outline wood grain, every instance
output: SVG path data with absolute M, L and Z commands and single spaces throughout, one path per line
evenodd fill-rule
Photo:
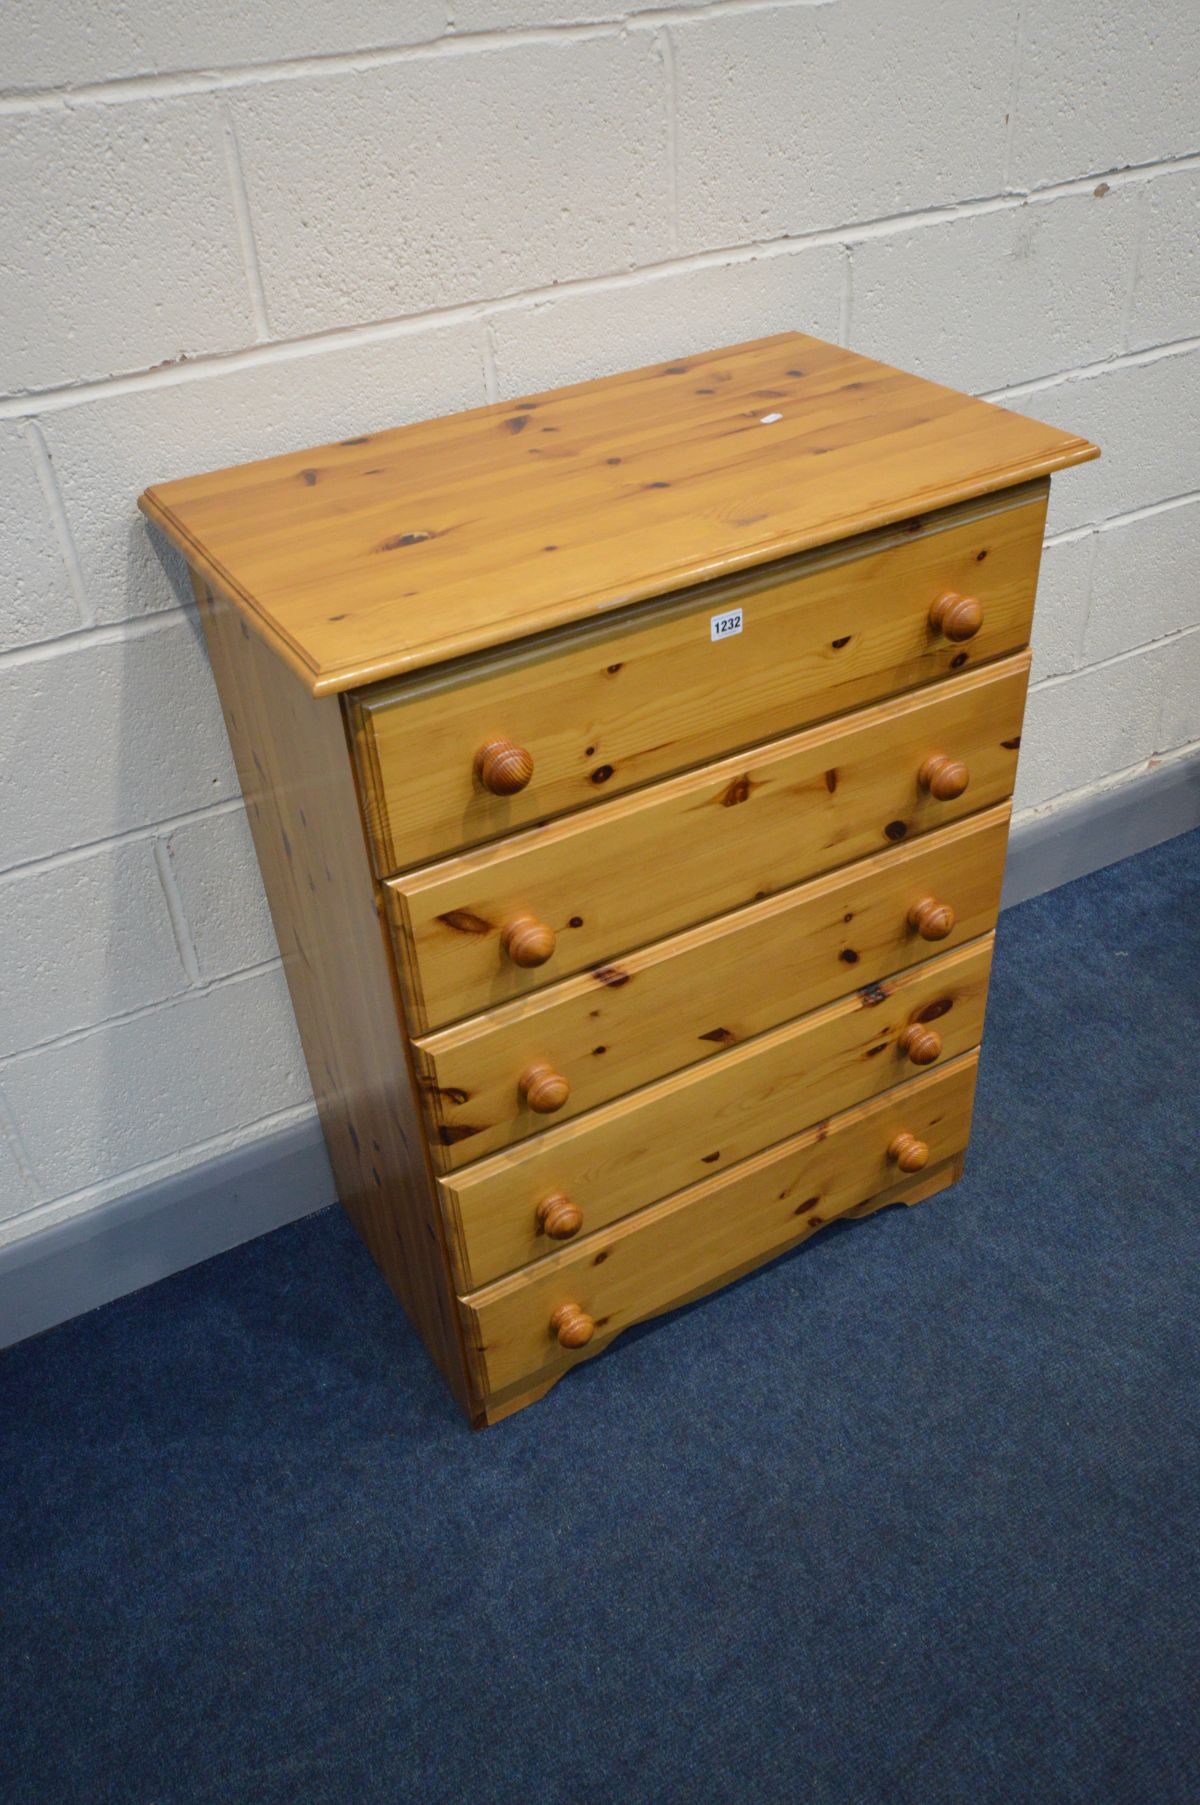
M 928 1145 L 930 1168 L 941 1166 L 960 1152 L 968 1138 L 978 1055 L 970 1054 L 748 1160 L 722 1175 L 639 1213 L 463 1300 L 464 1317 L 492 1394 L 525 1385 L 593 1353 L 625 1328 L 694 1294 L 696 1290 L 768 1259 L 894 1184 L 898 1176 L 886 1150 L 898 1133 L 911 1133 Z M 550 1324 L 564 1304 L 589 1317 L 594 1329 L 585 1347 L 563 1348 Z
M 585 618 L 1013 485 L 1098 455 L 1087 441 L 804 335 L 785 334 L 513 402 L 150 488 L 139 504 L 205 578 L 228 595 L 315 693 L 344 689 Z
M 569 1080 L 570 1096 L 555 1118 L 562 1122 L 671 1071 L 720 1057 L 724 1050 L 852 991 L 884 1004 L 891 974 L 990 932 L 996 922 L 1010 811 L 1005 804 L 911 844 L 871 858 L 537 994 L 415 1043 L 436 1163 L 452 1169 L 545 1128 L 547 1120 L 523 1106 L 518 1079 L 531 1063 L 544 1060 Z M 931 945 L 907 922 L 911 903 L 933 891 L 954 901 L 956 921 L 947 937 Z
M 392 880 L 387 884 L 412 1018 L 423 1029 L 464 1017 L 692 924 L 777 892 L 821 871 L 930 830 L 1011 794 L 1030 657 L 1024 654 L 737 756 L 488 847 Z M 556 932 L 554 956 L 533 968 L 517 964 L 501 950 L 508 923 L 529 912 Z M 970 765 L 971 785 L 962 797 L 941 801 L 921 789 L 917 774 L 930 748 L 944 749 Z
M 549 1230 L 540 1213 L 544 1201 L 562 1196 L 574 1210 L 571 1232 L 588 1234 L 697 1181 L 713 1176 L 775 1142 L 803 1131 L 818 1119 L 860 1104 L 912 1076 L 915 1069 L 901 1043 L 905 1035 L 926 1034 L 937 1044 L 933 1057 L 947 1061 L 979 1045 L 993 945 L 989 937 L 892 979 L 881 1006 L 857 993 L 682 1073 L 640 1090 L 440 1181 L 448 1212 L 457 1229 L 456 1281 L 468 1292 L 552 1252 L 561 1208 L 548 1208 Z
M 663 775 L 1018 650 L 1028 642 L 1048 491 L 1046 481 L 839 546 L 801 556 L 583 627 L 351 696 L 357 755 L 378 870 L 383 876 L 574 808 L 586 806 Z M 982 625 L 966 651 L 929 625 L 930 605 L 948 586 L 971 587 L 982 608 Z M 744 631 L 714 644 L 709 630 L 712 615 L 735 607 L 743 608 Z M 496 795 L 497 772 L 513 788 Z
M 311 699 L 229 604 L 213 599 L 198 578 L 195 590 L 302 1042 L 342 1204 L 407 1312 L 465 1412 L 477 1418 L 480 1402 L 456 1308 L 442 1219 L 423 1150 L 424 1136 L 413 1089 L 390 949 L 370 873 L 339 701 Z

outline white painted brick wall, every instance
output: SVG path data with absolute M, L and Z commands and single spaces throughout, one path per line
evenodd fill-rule
M 638 11 L 650 10 L 658 0 L 642 0 L 639 6 L 624 5 L 623 0 L 452 0 L 449 9 L 455 30 L 461 33 L 480 32 L 516 26 L 533 26 L 619 20 Z
M 1195 500 L 1138 517 L 1116 528 L 1099 530 L 1095 536 L 1095 565 L 1081 656 L 1086 664 L 1104 660 L 1141 645 L 1200 625 L 1200 505 Z
M 0 384 L 6 392 L 46 387 L 244 345 L 252 335 L 252 317 L 216 103 L 206 96 L 11 115 L 0 121 L 0 191 L 5 197 L 9 253 L 0 262 L 0 312 L 6 323 L 0 342 Z
M 81 625 L 80 597 L 75 593 L 54 514 L 53 501 L 39 477 L 47 462 L 37 425 L 0 421 L 0 584 L 0 647 L 7 649 L 65 635 Z
M 1199 328 L 1197 297 L 1200 293 L 1200 171 L 1191 169 L 1165 174 L 1153 183 L 1141 183 L 1146 220 L 1131 308 L 1129 348 L 1143 349 L 1196 335 Z
M 850 328 L 854 348 L 936 380 L 977 393 L 1000 389 L 1115 356 L 1123 350 L 1126 307 L 1140 221 L 1141 190 L 1127 184 L 1097 195 L 1091 190 L 995 211 L 937 218 L 923 229 L 900 229 L 852 244 L 853 274 Z
M 1172 649 L 1172 656 L 1165 673 L 1159 739 L 1162 750 L 1173 750 L 1189 745 L 1200 737 L 1200 630 L 1192 629 Z
M 39 656 L 0 661 L 0 818 L 5 823 L 2 868 L 43 859 L 212 805 L 240 793 L 196 619 L 190 613 L 135 631 L 72 638 L 59 650 L 47 649 Z
M 779 0 L 298 0 L 290 7 L 15 0 L 0 15 L 0 189 L 7 207 L 0 354 L 0 1239 L 28 1234 L 304 1116 L 312 1108 L 220 715 L 179 565 L 149 535 L 133 503 L 146 483 L 789 327 L 812 330 L 1095 437 L 1105 457 L 1057 484 L 1047 543 L 1018 806 L 1055 806 L 1200 740 L 1200 12 L 1191 0 Z
M 1008 93 L 1017 11 L 1016 1 L 892 0 L 885 6 L 831 0 L 831 4 L 714 12 L 707 18 L 670 27 L 676 89 L 680 236 L 683 249 L 800 233 L 995 194 L 1002 185 Z
M 150 1163 L 165 1149 L 200 1141 L 304 1102 L 309 1086 L 282 973 L 276 968 L 110 1024 L 106 1030 L 66 1039 L 7 1061 L 0 1070 L 5 1095 L 34 1171 L 54 1173 L 63 1192 L 75 1191 Z
M 0 878 L 0 1017 L 5 1023 L 6 1051 L 23 1050 L 167 999 L 186 988 L 186 975 L 157 871 L 154 846 L 149 837 L 106 845 L 92 852 Z
M 667 130 L 660 65 L 651 36 L 605 34 L 580 40 L 571 36 L 478 54 L 430 56 L 365 71 L 241 88 L 230 101 L 253 213 L 268 317 L 280 334 L 309 332 L 500 295 L 653 261 L 669 252 Z
M 247 6 L 243 0 L 210 0 L 201 8 L 174 0 L 120 0 L 119 4 L 97 5 L 94 0 L 55 0 L 52 8 L 37 0 L 8 0 L 0 15 L 0 65 L 11 88 L 37 91 L 68 84 L 90 84 L 163 72 L 259 65 L 434 41 L 446 33 L 451 6 L 442 0 L 289 0 L 288 5 Z
M 1132 7 L 1123 0 L 1023 0 L 1019 25 L 1020 47 L 1014 86 L 1010 173 L 1012 182 L 1035 188 L 1103 169 L 1155 162 L 1196 151 L 1197 83 L 1200 78 L 1200 10 L 1189 0 L 1140 0 Z

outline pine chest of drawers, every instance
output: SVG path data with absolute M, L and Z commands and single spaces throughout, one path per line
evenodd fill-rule
M 800 1242 L 830 1220 L 929 1197 L 959 1175 L 968 1134 L 1029 662 L 1027 652 L 1050 473 L 1096 455 L 1085 441 L 801 335 L 788 335 L 147 490 L 140 506 L 188 559 L 341 1199 L 472 1422 L 492 1422 L 532 1399 L 631 1324 L 701 1294 Z

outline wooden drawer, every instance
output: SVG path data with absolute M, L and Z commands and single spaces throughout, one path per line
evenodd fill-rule
M 413 1044 L 437 1166 L 444 1171 L 523 1139 L 680 1068 L 719 1057 L 723 1050 L 845 994 L 849 985 L 875 1003 L 886 999 L 888 974 L 968 942 L 995 927 L 1011 809 L 1005 804 L 914 843 L 870 858 L 609 965 Z M 518 1089 L 520 1076 L 535 1064 L 547 1064 L 567 1079 L 570 1094 L 554 1114 L 536 1114 Z M 908 909 L 928 895 L 952 906 L 956 918 L 949 935 L 927 942 L 908 923 Z
M 460 661 L 425 678 L 401 681 L 358 694 L 351 706 L 357 760 L 379 875 L 488 839 L 699 762 L 1019 649 L 1027 643 L 1044 525 L 1047 484 L 996 497 L 743 575 L 568 635 L 528 642 L 502 656 Z M 479 748 L 497 740 L 519 745 L 532 757 L 532 777 L 520 792 L 500 797 L 487 791 L 474 769 Z M 981 604 L 983 625 L 969 641 L 957 643 L 930 627 L 929 605 L 947 591 L 970 594 Z M 744 631 L 714 642 L 712 616 L 742 608 Z
M 644 1211 L 462 1300 L 468 1330 L 491 1397 L 555 1374 L 639 1320 L 667 1309 L 776 1255 L 836 1217 L 889 1190 L 901 1175 L 888 1150 L 900 1133 L 925 1143 L 930 1174 L 958 1154 L 968 1140 L 977 1061 L 973 1052 L 923 1078 L 918 1078 Z M 595 1326 L 591 1339 L 581 1347 L 563 1347 L 550 1323 L 562 1306 L 572 1306 Z
M 461 1289 L 471 1291 L 657 1200 L 729 1167 L 825 1117 L 864 1102 L 938 1061 L 944 1063 L 979 1045 L 994 941 L 990 936 L 890 980 L 884 1005 L 874 1009 L 859 992 L 702 1065 L 668 1078 L 439 1182 L 456 1247 L 456 1276 Z
M 493 846 L 392 880 L 388 887 L 412 1012 L 420 1029 L 459 1019 L 700 921 L 780 891 L 811 876 L 1000 801 L 1012 791 L 1029 663 L 1028 654 L 769 745 L 542 828 L 527 830 Z M 963 762 L 970 777 L 964 792 L 942 800 L 923 789 L 918 774 L 937 753 Z M 533 965 L 514 963 L 514 933 L 553 951 Z

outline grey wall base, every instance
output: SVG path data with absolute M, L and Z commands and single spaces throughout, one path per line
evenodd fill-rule
M 1001 907 L 1009 907 L 1145 850 L 1200 826 L 1200 752 L 1149 768 L 1144 774 L 1110 789 L 1092 792 L 1076 803 L 1017 824 L 1011 834 Z
M 315 1119 L 0 1249 L 0 1346 L 9 1345 L 324 1207 L 336 1198 L 321 1133 Z M 1010 846 L 1002 904 L 1012 905 L 1200 826 L 1200 756 L 1158 767 L 1141 778 L 1015 827 Z
M 0 1249 L 0 1347 L 7 1346 L 200 1262 L 336 1201 L 336 1193 L 322 1134 L 315 1118 L 253 1143 Z

